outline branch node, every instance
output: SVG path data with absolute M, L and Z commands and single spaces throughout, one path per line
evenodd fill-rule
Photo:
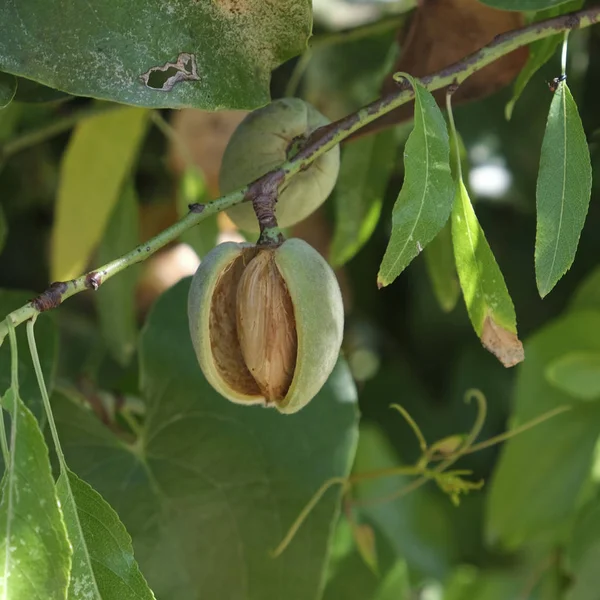
M 57 307 L 61 304 L 63 295 L 66 291 L 68 287 L 68 282 L 55 282 L 50 285 L 50 287 L 37 297 L 31 301 L 32 306 L 40 313 Z

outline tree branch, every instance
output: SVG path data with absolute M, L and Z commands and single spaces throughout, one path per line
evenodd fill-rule
M 356 112 L 317 130 L 310 136 L 303 147 L 293 158 L 249 185 L 203 206 L 195 205 L 185 217 L 150 240 L 123 256 L 74 280 L 54 283 L 40 296 L 8 315 L 15 326 L 46 310 L 56 307 L 69 297 L 88 289 L 97 289 L 103 282 L 132 265 L 141 262 L 207 217 L 244 201 L 252 201 L 272 190 L 280 187 L 298 172 L 305 169 L 317 158 L 367 124 L 411 100 L 414 95 L 412 89 L 406 83 L 399 83 L 398 90 L 375 101 Z M 418 80 L 431 92 L 453 84 L 458 85 L 474 73 L 503 56 L 534 41 L 563 32 L 588 27 L 600 22 L 600 7 L 595 7 L 543 21 L 497 36 L 491 43 L 460 61 L 436 73 Z M 0 345 L 7 333 L 7 325 L 4 321 L 0 323 Z

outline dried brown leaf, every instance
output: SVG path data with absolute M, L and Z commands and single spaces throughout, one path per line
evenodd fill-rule
M 505 329 L 496 323 L 492 317 L 488 315 L 484 322 L 481 337 L 481 341 L 485 348 L 494 354 L 505 367 L 512 367 L 524 360 L 524 351 L 523 346 L 516 334 Z

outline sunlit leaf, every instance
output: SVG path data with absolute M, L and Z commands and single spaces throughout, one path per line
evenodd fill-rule
M 280 0 L 276 2 L 220 0 L 203 0 L 194 2 L 151 0 L 135 3 L 124 0 L 73 0 L 59 6 L 34 0 L 0 3 L 0 70 L 22 76 L 68 93 L 149 107 L 194 107 L 212 110 L 227 108 L 254 108 L 268 102 L 271 71 L 278 65 L 303 51 L 312 28 L 311 2 L 307 0 Z
M 131 170 L 146 129 L 148 111 L 132 108 L 122 108 L 84 120 L 74 131 L 62 161 L 55 220 L 53 232 L 51 259 L 51 275 L 53 280 L 60 281 L 71 279 L 82 273 L 92 252 L 101 239 L 113 209 L 119 198 L 123 184 Z
M 26 599 L 65 600 L 71 564 L 71 552 L 55 489 L 47 448 L 35 418 L 22 402 L 15 389 L 10 388 L 2 400 L 2 405 L 11 415 L 10 453 L 12 458 L 5 472 L 2 484 L 2 500 L 0 504 L 0 588 L 0 597 L 8 599 Z
M 134 352 L 137 335 L 135 304 L 135 288 L 139 271 L 135 266 L 129 268 L 123 273 L 105 282 L 96 292 L 96 302 L 102 333 L 111 353 L 120 364 L 126 365 Z M 112 212 L 103 238 L 96 254 L 96 262 L 101 265 L 133 249 L 139 242 L 138 208 L 136 195 L 132 182 L 126 184 Z
M 349 145 L 342 150 L 340 172 L 334 193 L 336 213 L 334 234 L 330 254 L 330 261 L 333 266 L 340 266 L 352 258 L 369 239 L 379 219 L 384 195 L 392 169 L 396 146 L 395 130 L 391 129 L 373 136 L 368 136 Z
M 570 518 L 582 486 L 589 474 L 594 450 L 600 431 L 600 404 L 579 401 L 548 382 L 544 375 L 549 364 L 567 353 L 600 353 L 600 312 L 581 312 L 572 313 L 548 325 L 526 343 L 527 358 L 518 372 L 513 423 L 515 427 L 558 407 L 572 405 L 571 410 L 546 421 L 506 442 L 492 480 L 488 500 L 486 528 L 488 539 L 511 546 L 516 546 L 543 536 L 546 542 L 551 543 L 562 535 L 562 527 Z
M 552 361 L 546 369 L 545 376 L 550 383 L 570 395 L 583 400 L 594 400 L 600 398 L 600 353 L 588 353 L 576 352 L 566 354 Z
M 507 367 L 513 366 L 524 359 L 523 348 L 517 336 L 516 317 L 513 305 L 502 274 L 475 214 L 464 183 L 460 179 L 457 185 L 455 202 L 452 214 L 452 237 L 457 270 L 468 314 L 474 329 L 485 347 L 497 357 Z
M 565 81 L 559 85 L 552 99 L 542 147 L 537 186 L 537 225 L 535 258 L 536 280 L 541 297 L 547 295 L 573 263 L 583 225 L 587 214 L 591 191 L 592 175 L 589 151 L 586 138 L 576 104 L 567 85 Z
M 118 513 L 131 535 L 139 565 L 160 600 L 196 600 L 199 595 L 226 600 L 243 597 L 303 600 L 316 597 L 321 589 L 333 524 L 339 515 L 340 487 L 330 490 L 280 557 L 274 559 L 270 555 L 310 497 L 328 478 L 348 474 L 357 438 L 355 388 L 346 366 L 341 362 L 322 391 L 307 407 L 292 417 L 258 407 L 244 407 L 229 402 L 217 394 L 203 378 L 190 341 L 186 307 L 189 283 L 187 279 L 166 292 L 156 303 L 141 338 L 141 373 L 148 415 L 137 445 L 125 445 L 89 413 L 62 397 L 56 397 L 54 404 L 68 464 L 106 498 Z
M 153 600 L 154 596 L 148 587 L 134 559 L 131 539 L 115 512 L 98 493 L 69 470 L 62 472 L 57 483 L 57 489 L 63 511 L 66 526 L 73 549 L 73 563 L 67 600 L 121 600 L 125 598 L 140 600 Z
M 460 295 L 460 288 L 455 265 L 452 238 L 451 221 L 449 221 L 425 249 L 424 255 L 429 276 L 437 301 L 444 312 L 451 312 L 456 304 Z
M 405 180 L 392 212 L 392 234 L 379 271 L 377 282 L 380 287 L 389 285 L 438 233 L 447 221 L 452 209 L 454 190 L 449 161 L 449 141 L 446 123 L 432 95 L 422 86 L 410 78 L 415 92 L 415 110 L 414 127 L 406 143 L 404 154 Z

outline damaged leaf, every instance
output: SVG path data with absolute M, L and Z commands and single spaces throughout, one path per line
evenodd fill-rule
M 150 0 L 134 3 L 124 0 L 73 0 L 60 4 L 60 17 L 55 3 L 35 0 L 20 0 L 16 2 L 0 2 L 0 71 L 27 78 L 67 93 L 145 107 L 162 108 L 196 107 L 211 110 L 230 108 L 253 109 L 268 102 L 271 73 L 277 66 L 305 50 L 312 26 L 311 0 L 278 0 L 272 3 L 261 0 Z
M 474 329 L 485 348 L 494 354 L 506 368 L 513 366 L 524 360 L 523 346 L 517 336 L 515 310 L 502 274 L 475 214 L 463 180 L 459 179 L 457 183 L 456 194 L 452 215 L 452 238 L 457 270 L 468 314 Z

